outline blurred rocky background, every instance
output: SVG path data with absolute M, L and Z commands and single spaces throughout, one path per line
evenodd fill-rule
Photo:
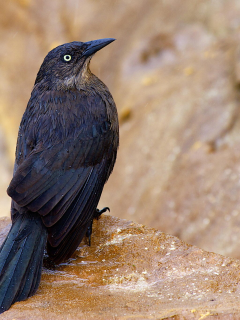
M 59 44 L 76 40 L 85 41 L 108 37 L 118 38 L 116 42 L 96 54 L 91 64 L 91 70 L 107 84 L 117 104 L 120 120 L 120 147 L 115 170 L 105 188 L 99 207 L 110 206 L 112 215 L 147 225 L 176 236 L 190 244 L 231 257 L 240 258 L 240 94 L 240 0 L 234 0 L 80 0 L 37 0 L 1 0 L 0 21 L 0 174 L 0 216 L 9 215 L 10 202 L 5 191 L 11 178 L 18 127 L 32 89 L 38 69 L 48 51 Z

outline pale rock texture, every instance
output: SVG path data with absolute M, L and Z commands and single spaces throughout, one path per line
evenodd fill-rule
M 91 247 L 83 243 L 69 261 L 51 269 L 44 269 L 40 287 L 37 294 L 27 300 L 15 304 L 6 312 L 0 315 L 0 319 L 9 320 L 55 320 L 96 319 L 100 320 L 153 319 L 170 319 L 174 320 L 203 319 L 240 319 L 240 262 L 217 254 L 204 251 L 196 247 L 187 244 L 175 237 L 133 222 L 103 215 L 94 225 Z M 5 218 L 0 221 L 0 240 L 4 238 L 7 232 L 9 220 Z

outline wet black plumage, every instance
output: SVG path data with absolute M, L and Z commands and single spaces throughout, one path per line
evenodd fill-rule
M 113 41 L 115 39 L 102 39 L 88 42 L 74 42 L 62 45 L 49 52 L 39 70 L 32 93 L 20 125 L 16 153 L 16 158 L 13 177 L 7 191 L 12 200 L 11 212 L 13 225 L 5 241 L 0 250 L 0 313 L 6 310 L 16 301 L 23 300 L 35 293 L 40 281 L 44 249 L 47 243 L 47 251 L 50 259 L 55 263 L 59 263 L 69 258 L 80 243 L 84 236 L 91 226 L 93 218 L 98 216 L 97 207 L 104 185 L 112 171 L 115 162 L 119 140 L 117 111 L 112 97 L 108 89 L 89 69 L 90 59 L 94 53 Z

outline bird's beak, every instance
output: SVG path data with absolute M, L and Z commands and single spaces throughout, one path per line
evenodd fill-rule
M 117 39 L 111 38 L 106 38 L 104 39 L 95 40 L 87 42 L 84 43 L 88 46 L 87 47 L 83 53 L 84 56 L 90 56 L 98 51 L 112 42 L 116 40 Z

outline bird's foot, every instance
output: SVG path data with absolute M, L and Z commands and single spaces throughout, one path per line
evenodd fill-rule
M 110 213 L 110 208 L 108 207 L 104 207 L 104 208 L 100 210 L 98 209 L 96 209 L 96 213 L 94 217 L 94 218 L 99 219 L 99 217 L 100 217 L 102 213 L 106 212 L 108 210 Z
M 87 227 L 86 236 L 87 237 L 89 242 L 89 246 L 91 246 L 91 239 L 92 229 L 93 219 L 92 219 L 90 224 L 88 228 Z M 104 208 L 100 210 L 98 209 L 97 208 L 94 216 L 95 219 L 99 219 L 99 217 L 100 217 L 102 213 L 106 212 L 108 209 L 109 213 L 110 211 L 109 207 L 104 207 Z

